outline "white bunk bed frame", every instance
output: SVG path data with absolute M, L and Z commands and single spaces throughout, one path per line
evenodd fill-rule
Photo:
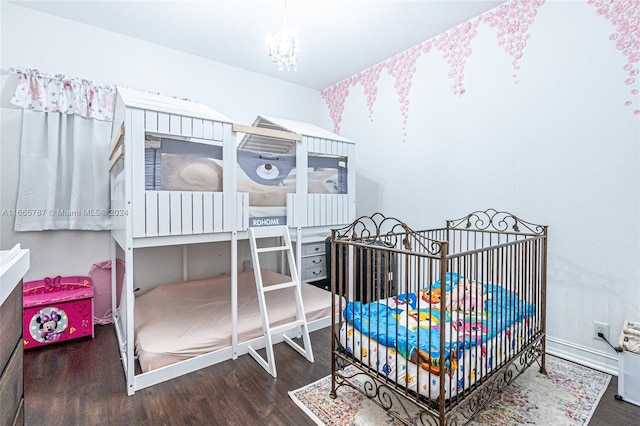
M 308 233 L 327 232 L 329 228 L 350 223 L 355 219 L 355 146 L 353 142 L 315 126 L 290 120 L 260 117 L 250 126 L 239 125 L 208 106 L 184 100 L 119 87 L 115 107 L 110 155 L 111 202 L 112 216 L 111 258 L 114 263 L 119 254 L 124 257 L 126 271 L 118 307 L 115 268 L 112 269 L 112 303 L 114 323 L 129 396 L 144 388 L 250 352 L 248 347 L 259 348 L 266 346 L 266 339 L 262 337 L 245 342 L 238 342 L 237 307 L 238 239 L 247 239 L 249 222 L 249 193 L 237 193 L 237 132 L 291 140 L 296 144 L 296 169 L 307 170 L 307 160 L 309 152 L 348 157 L 348 194 L 308 194 L 306 174 L 298 172 L 295 194 L 287 194 L 287 226 L 295 229 L 297 249 L 296 263 L 300 265 L 302 235 Z M 225 241 L 230 243 L 230 257 L 232 341 L 231 346 L 144 373 L 136 373 L 134 323 L 134 284 L 133 280 L 134 248 L 183 245 L 183 280 L 187 280 L 187 244 Z M 223 181 L 222 192 L 182 191 L 145 191 L 145 138 L 146 134 L 213 145 L 222 146 Z M 326 318 L 308 323 L 310 331 L 329 326 L 331 318 Z M 282 341 L 283 335 L 274 336 L 274 343 Z M 286 333 L 291 337 L 298 336 L 293 330 Z

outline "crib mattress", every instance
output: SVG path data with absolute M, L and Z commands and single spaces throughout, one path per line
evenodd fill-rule
M 440 392 L 440 379 L 439 375 L 424 368 L 398 354 L 396 350 L 370 338 L 356 329 L 349 323 L 343 322 L 340 331 L 340 339 L 342 347 L 365 365 L 398 385 L 432 400 L 438 399 Z M 453 369 L 445 373 L 445 399 L 455 396 L 460 392 L 470 387 L 521 350 L 532 331 L 528 318 L 521 322 L 513 324 L 492 338 L 478 346 L 469 347 L 457 355 L 457 361 Z
M 141 369 L 145 372 L 213 351 L 231 346 L 231 292 L 230 275 L 207 279 L 190 281 L 160 286 L 136 298 L 135 305 L 135 344 Z M 238 341 L 242 342 L 263 336 L 263 330 L 254 277 L 254 272 L 238 273 Z M 294 290 L 289 288 L 266 293 L 266 298 L 270 322 L 272 326 L 295 320 Z M 306 283 L 302 283 L 302 292 L 307 322 L 331 316 L 331 293 Z M 262 274 L 264 284 L 269 285 L 290 281 L 290 277 L 264 270 Z
M 444 390 L 448 398 L 469 387 L 527 344 L 534 333 L 531 318 L 535 316 L 535 305 L 519 297 L 517 293 L 500 285 L 472 282 L 457 274 L 447 272 L 444 289 L 448 301 L 458 301 L 441 312 L 441 284 L 439 280 L 428 288 L 412 293 L 407 293 L 370 303 L 348 302 L 344 310 L 341 331 L 341 340 L 343 347 L 370 368 L 382 373 L 399 385 L 404 386 L 429 398 L 438 398 L 440 391 L 440 371 L 444 369 L 445 379 Z M 444 351 L 441 355 L 440 338 L 444 334 Z

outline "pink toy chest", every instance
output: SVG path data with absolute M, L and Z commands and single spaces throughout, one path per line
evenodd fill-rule
M 23 336 L 25 349 L 86 336 L 94 337 L 93 314 L 93 285 L 90 277 L 82 276 L 59 277 L 51 278 L 46 278 L 42 280 L 26 282 L 23 285 Z

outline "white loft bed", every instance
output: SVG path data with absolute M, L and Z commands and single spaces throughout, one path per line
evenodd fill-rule
M 239 125 L 208 106 L 192 102 L 119 87 L 116 101 L 110 155 L 111 209 L 118 214 L 112 217 L 111 257 L 114 262 L 118 255 L 124 257 L 126 274 L 118 307 L 115 285 L 112 300 L 115 327 L 129 395 L 144 388 L 246 353 L 249 345 L 255 348 L 264 346 L 264 337 L 253 337 L 247 341 L 239 341 L 240 330 L 246 323 L 239 324 L 238 309 L 238 239 L 246 239 L 253 206 L 249 203 L 252 192 L 238 192 L 239 176 L 238 153 L 242 149 L 264 154 L 268 148 L 285 144 L 294 156 L 295 173 L 295 191 L 287 193 L 283 212 L 285 223 L 297 233 L 297 254 L 301 253 L 300 242 L 304 234 L 349 223 L 355 219 L 355 188 L 354 143 L 315 126 L 288 120 L 260 117 L 250 126 Z M 155 369 L 140 372 L 136 364 L 136 332 L 138 312 L 134 295 L 133 267 L 135 249 L 183 244 L 183 277 L 186 282 L 186 244 L 226 241 L 230 244 L 230 273 L 227 278 L 229 315 L 231 325 L 230 346 L 202 350 L 193 357 Z M 309 177 L 315 169 L 323 170 L 324 166 L 338 163 L 341 167 L 342 189 L 333 193 L 315 193 L 309 185 Z M 313 317 L 308 327 L 311 331 L 330 325 L 329 314 L 321 318 Z M 309 155 L 323 157 L 317 161 L 309 168 Z M 281 341 L 283 336 L 276 336 L 275 341 Z

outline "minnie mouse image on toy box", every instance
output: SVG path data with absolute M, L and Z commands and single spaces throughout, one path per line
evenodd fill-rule
M 42 309 L 33 316 L 30 322 L 30 334 L 32 338 L 41 343 L 49 343 L 58 340 L 63 332 L 67 329 L 68 323 L 68 317 L 64 310 L 53 307 L 48 307 L 43 309 Z

